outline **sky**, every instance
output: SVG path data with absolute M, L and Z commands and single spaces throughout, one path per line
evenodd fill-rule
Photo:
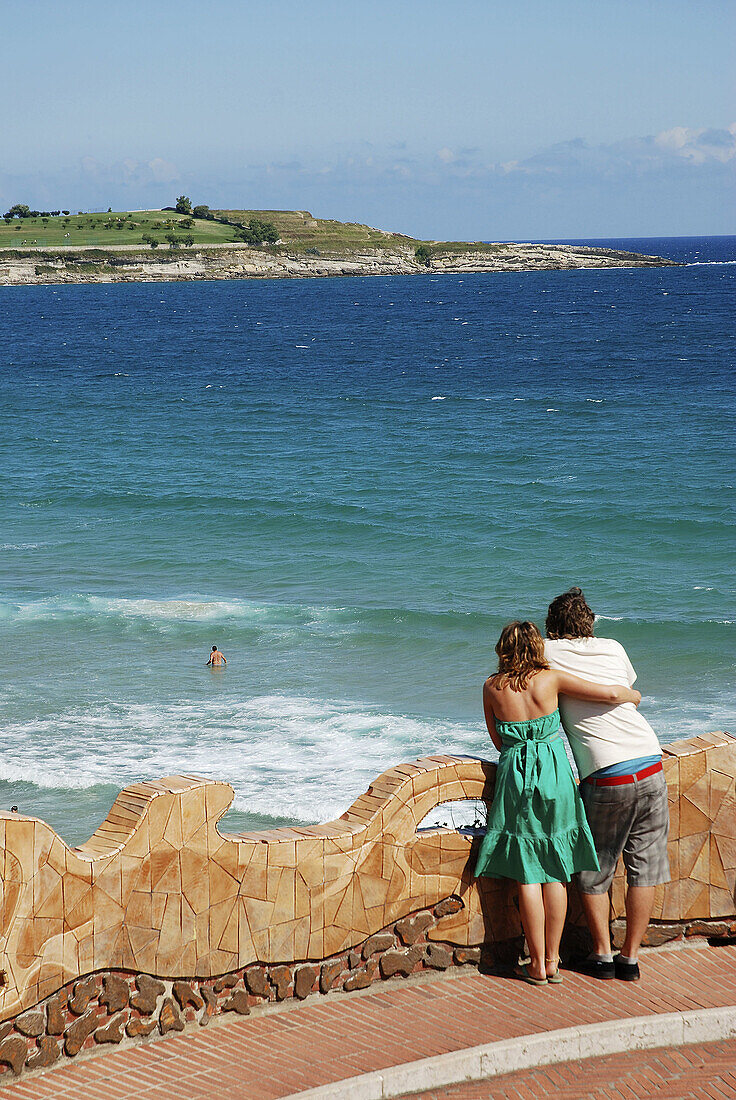
M 718 234 L 736 232 L 736 4 L 731 0 L 266 0 L 124 0 L 14 0 L 4 3 L 0 47 L 0 207 L 22 202 L 41 209 L 139 209 L 171 205 L 181 192 L 212 207 L 310 210 L 315 216 L 361 222 L 423 238 L 486 240 Z

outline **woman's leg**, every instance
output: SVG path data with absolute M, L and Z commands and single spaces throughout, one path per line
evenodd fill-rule
M 559 963 L 559 949 L 567 911 L 567 890 L 565 884 L 560 882 L 550 882 L 542 885 L 541 889 L 544 911 L 546 948 L 545 953 L 545 966 L 547 975 L 555 973 Z
M 532 977 L 542 979 L 546 977 L 545 962 L 545 911 L 543 899 L 543 887 L 539 884 L 524 884 L 520 883 L 518 887 L 520 917 L 529 950 L 530 960 L 528 971 Z

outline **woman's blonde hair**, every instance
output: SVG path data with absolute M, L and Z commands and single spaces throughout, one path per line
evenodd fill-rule
M 543 638 L 535 624 L 529 621 L 515 621 L 505 626 L 495 647 L 498 658 L 498 671 L 494 677 L 494 684 L 498 687 L 510 686 L 514 692 L 525 690 L 530 679 L 538 672 L 550 667 L 545 658 Z

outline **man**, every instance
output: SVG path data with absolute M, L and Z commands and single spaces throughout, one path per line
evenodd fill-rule
M 223 654 L 218 649 L 217 645 L 213 645 L 212 650 L 207 665 L 215 668 L 219 668 L 227 664 L 227 661 Z
M 560 697 L 561 718 L 581 777 L 580 790 L 599 859 L 600 872 L 579 872 L 576 879 L 593 943 L 593 952 L 578 968 L 601 979 L 639 980 L 638 951 L 651 916 L 656 886 L 670 881 L 667 847 L 669 825 L 667 789 L 662 768 L 660 743 L 650 725 L 631 702 L 613 707 Z M 580 588 L 574 588 L 555 598 L 548 608 L 545 651 L 550 666 L 596 682 L 632 686 L 637 676 L 622 645 L 617 640 L 593 637 L 594 615 Z M 625 941 L 615 960 L 611 952 L 608 893 L 618 859 L 622 854 L 627 876 Z

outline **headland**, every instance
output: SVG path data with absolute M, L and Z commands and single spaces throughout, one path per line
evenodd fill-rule
M 363 225 L 315 218 L 307 211 L 212 210 L 197 206 L 189 215 L 175 210 L 94 213 L 38 212 L 6 220 L 0 228 L 0 285 L 136 282 L 257 278 L 295 278 L 442 273 L 486 273 L 519 271 L 678 266 L 670 259 L 624 251 L 578 245 L 501 242 L 425 241 Z

